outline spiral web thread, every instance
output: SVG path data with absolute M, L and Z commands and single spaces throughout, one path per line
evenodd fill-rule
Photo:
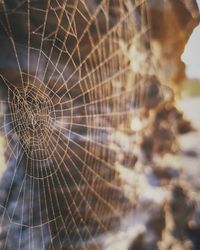
M 48 0 L 42 1 L 26 0 L 4 1 L 0 2 L 1 51 L 5 64 L 1 69 L 1 82 L 8 88 L 7 101 L 1 103 L 4 123 L 1 128 L 7 140 L 7 166 L 10 170 L 9 174 L 5 173 L 2 178 L 2 183 L 7 182 L 7 196 L 0 199 L 1 221 L 1 249 L 37 249 L 91 249 L 102 249 L 101 236 L 118 229 L 123 218 L 133 210 L 134 197 L 125 193 L 121 176 L 117 168 L 120 162 L 121 152 L 131 151 L 138 135 L 130 127 L 130 122 L 141 115 L 140 111 L 145 98 L 144 90 L 148 84 L 137 70 L 137 58 L 132 57 L 132 52 L 135 48 L 142 52 L 150 51 L 150 25 L 148 21 L 148 1 L 143 0 L 65 0 Z M 148 74 L 149 68 L 152 64 L 149 57 L 143 61 L 143 75 Z M 120 134 L 126 138 L 125 143 L 121 142 Z M 4 103 L 7 108 L 3 111 Z

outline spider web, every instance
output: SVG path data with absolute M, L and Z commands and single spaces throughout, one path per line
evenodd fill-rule
M 7 140 L 7 169 L 2 178 L 2 185 L 6 187 L 0 199 L 1 221 L 1 249 L 61 249 L 102 249 L 101 236 L 120 228 L 121 220 L 133 211 L 134 197 L 125 192 L 122 178 L 118 169 L 123 152 L 132 151 L 138 135 L 130 125 L 130 121 L 136 122 L 136 118 L 141 118 L 141 108 L 144 104 L 145 96 L 144 92 L 148 84 L 141 75 L 148 74 L 152 65 L 149 55 L 138 63 L 137 58 L 132 56 L 138 50 L 148 55 L 150 44 L 150 25 L 148 17 L 148 5 L 146 0 L 46 0 L 42 1 L 32 0 L 2 0 L 0 4 L 1 58 L 1 81 L 7 88 L 7 99 L 2 103 L 3 119 L 2 131 Z M 125 142 L 121 139 L 120 134 L 124 136 Z M 128 136 L 133 132 L 135 136 Z

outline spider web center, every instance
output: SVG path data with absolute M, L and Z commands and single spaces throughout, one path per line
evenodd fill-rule
M 9 95 L 11 98 L 10 107 L 12 115 L 12 121 L 14 129 L 27 156 L 32 160 L 42 160 L 46 159 L 51 156 L 53 152 L 53 148 L 49 148 L 48 146 L 51 139 L 52 133 L 51 123 L 54 118 L 54 106 L 50 98 L 46 92 L 45 94 L 45 89 L 39 88 L 29 83 L 25 88 L 16 89 Z

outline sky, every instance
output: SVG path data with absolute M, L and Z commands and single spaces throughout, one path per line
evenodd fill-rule
M 186 65 L 186 73 L 189 78 L 196 78 L 200 79 L 200 24 L 193 32 L 185 48 L 184 54 L 182 55 L 182 59 Z M 200 9 L 200 0 L 197 0 L 199 7 Z

